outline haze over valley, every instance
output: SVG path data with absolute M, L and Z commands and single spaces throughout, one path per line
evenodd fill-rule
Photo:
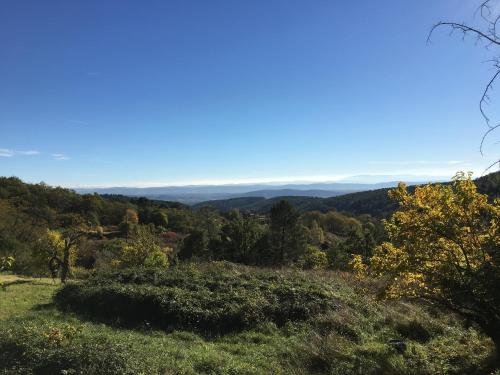
M 277 183 L 249 184 L 194 185 L 178 186 L 136 187 L 107 187 L 85 188 L 74 188 L 74 190 L 82 194 L 94 193 L 103 194 L 116 194 L 134 197 L 145 197 L 151 199 L 170 201 L 175 201 L 187 204 L 195 204 L 206 201 L 243 197 L 254 197 L 271 198 L 283 196 L 297 196 L 326 198 L 356 192 L 394 187 L 401 181 L 414 185 L 431 182 L 447 181 L 450 177 L 422 176 L 406 176 L 402 175 L 390 176 L 366 176 L 353 176 L 343 179 L 338 182 L 292 183 L 283 184 Z M 350 181 L 375 181 L 384 181 L 363 183 Z

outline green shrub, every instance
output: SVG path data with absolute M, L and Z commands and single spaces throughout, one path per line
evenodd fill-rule
M 146 323 L 165 329 L 180 329 L 191 330 L 215 335 L 252 328 L 259 323 L 269 321 L 280 326 L 289 321 L 303 321 L 334 308 L 333 291 L 326 285 L 315 282 L 298 273 L 288 274 L 275 271 L 261 271 L 249 268 L 213 264 L 209 266 L 192 266 L 175 268 L 170 270 L 141 268 L 112 271 L 95 275 L 84 282 L 66 285 L 54 297 L 59 308 L 84 314 L 91 318 L 119 323 L 123 325 L 136 325 Z
M 323 269 L 327 267 L 328 263 L 328 258 L 326 253 L 322 251 L 316 246 L 308 245 L 305 253 L 298 258 L 297 262 L 297 266 L 304 269 Z
M 99 374 L 105 375 L 118 374 L 132 374 L 137 373 L 127 358 L 126 349 L 104 337 L 95 336 L 83 338 L 79 336 L 79 328 L 68 324 L 61 326 L 53 326 L 45 324 L 41 326 L 12 326 L 0 332 L 0 372 L 7 374 L 34 374 L 41 375 L 64 374 L 80 374 L 84 375 Z
M 429 328 L 420 322 L 420 321 L 413 319 L 400 322 L 396 324 L 395 328 L 398 333 L 405 338 L 411 339 L 423 343 L 429 341 L 432 336 L 432 333 Z

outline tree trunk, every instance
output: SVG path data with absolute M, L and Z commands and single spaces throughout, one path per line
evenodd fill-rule
M 498 368 L 500 368 L 500 322 L 496 323 L 491 323 L 486 326 L 482 326 L 483 330 L 483 331 L 487 336 L 491 338 L 495 347 L 495 354 L 494 352 L 495 358 L 494 358 L 497 369 Z
M 285 257 L 284 257 L 285 239 L 285 226 L 283 226 L 282 229 L 280 248 L 280 252 L 281 264 L 282 266 L 284 263 Z
M 65 241 L 65 245 L 64 250 L 63 259 L 61 267 L 61 283 L 65 283 L 69 275 L 70 268 L 70 264 L 69 262 L 71 245 L 70 243 Z
M 500 368 L 500 331 L 497 330 L 497 331 L 492 334 L 491 337 L 492 340 L 495 346 L 495 362 L 498 368 Z

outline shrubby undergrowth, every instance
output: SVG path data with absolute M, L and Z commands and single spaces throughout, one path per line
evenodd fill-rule
M 0 333 L 0 374 L 61 374 L 63 370 L 68 374 L 219 374 L 223 375 L 244 374 L 353 374 L 428 374 L 491 374 L 493 346 L 490 340 L 473 328 L 466 328 L 460 319 L 437 308 L 412 302 L 377 300 L 373 280 L 359 280 L 351 274 L 327 271 L 265 270 L 219 263 L 206 265 L 187 265 L 180 269 L 174 268 L 168 273 L 127 270 L 97 275 L 91 281 L 96 289 L 104 287 L 109 280 L 124 287 L 178 288 L 188 295 L 196 292 L 199 284 L 204 293 L 220 285 L 237 285 L 240 292 L 248 284 L 264 288 L 296 278 L 305 284 L 294 291 L 299 295 L 311 285 L 326 290 L 334 306 L 306 320 L 290 320 L 281 326 L 267 320 L 245 330 L 218 335 L 205 335 L 202 331 L 179 329 L 170 332 L 155 328 L 152 323 L 141 321 L 131 329 L 87 319 L 85 315 L 62 312 L 49 304 L 51 292 L 59 288 L 48 280 L 44 282 L 35 281 L 8 285 L 0 302 Z M 389 343 L 395 339 L 404 341 L 407 350 L 400 352 Z M 181 279 L 175 274 L 181 270 L 190 276 Z M 102 318 L 86 313 L 87 317 Z
M 98 336 L 82 337 L 77 327 L 67 324 L 57 326 L 44 323 L 38 325 L 28 324 L 21 327 L 10 327 L 0 332 L 0 369 L 2 374 L 37 374 L 41 375 L 64 374 L 101 374 L 105 375 L 122 374 L 136 374 L 132 361 L 127 357 L 127 348 L 123 345 L 113 341 L 104 336 Z
M 280 326 L 287 322 L 302 321 L 313 318 L 319 314 L 334 310 L 336 306 L 333 289 L 329 286 L 310 279 L 300 272 L 282 272 L 275 270 L 261 270 L 221 263 L 213 263 L 209 265 L 198 265 L 190 264 L 167 269 L 156 269 L 140 268 L 111 271 L 97 274 L 85 281 L 66 285 L 55 296 L 56 303 L 63 310 L 84 314 L 88 317 L 128 326 L 149 325 L 169 330 L 175 329 L 190 330 L 212 335 L 216 335 L 253 328 L 260 323 L 268 321 Z

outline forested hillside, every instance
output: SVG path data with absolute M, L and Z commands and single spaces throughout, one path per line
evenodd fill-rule
M 353 215 L 369 214 L 379 218 L 388 217 L 397 208 L 397 204 L 389 198 L 388 194 L 389 188 L 383 188 L 374 190 L 352 193 L 329 198 L 301 197 L 279 197 L 268 199 L 253 197 L 208 201 L 197 204 L 193 207 L 202 207 L 208 205 L 222 211 L 227 211 L 231 209 L 261 213 L 267 213 L 271 206 L 281 199 L 285 199 L 295 206 L 299 211 L 304 212 L 314 210 L 325 212 L 331 210 L 335 210 Z M 494 172 L 474 180 L 476 184 L 479 192 L 486 194 L 492 199 L 500 196 L 500 172 Z
M 238 373 L 290 373 L 291 369 L 300 369 L 299 373 L 336 373 L 481 374 L 492 368 L 498 343 L 496 319 L 482 319 L 497 314 L 496 265 L 488 263 L 498 249 L 498 202 L 490 205 L 467 176 L 460 176 L 451 184 L 392 189 L 390 202 L 385 189 L 328 199 L 292 197 L 284 199 L 244 198 L 221 202 L 220 211 L 208 206 L 192 208 L 181 204 L 115 195 L 79 195 L 72 191 L 43 184 L 27 184 L 16 178 L 0 178 L 0 268 L 17 274 L 0 277 L 9 298 L 0 300 L 0 320 L 5 319 L 4 330 L 0 330 L 0 370 L 7 374 L 50 374 L 55 373 L 102 374 L 176 371 L 189 374 Z M 440 254 L 454 253 L 446 262 L 418 264 L 400 263 L 400 247 L 407 252 L 434 249 Z M 438 292 L 432 296 L 433 308 L 420 302 L 380 302 L 380 296 L 428 299 L 429 286 Z M 476 181 L 478 188 L 498 197 L 498 173 Z M 332 202 L 348 211 L 384 215 L 399 205 L 393 219 L 384 227 L 379 219 L 369 214 L 349 214 L 330 209 Z M 455 237 L 469 244 L 466 264 L 455 251 Z M 32 279 L 15 279 L 28 276 L 51 277 L 32 285 Z M 461 317 L 469 318 L 473 328 L 465 329 Z M 415 222 L 424 235 L 413 236 Z M 451 305 L 458 316 L 441 309 Z M 56 289 L 55 280 L 59 278 L 64 286 Z M 462 273 L 463 266 L 472 262 L 473 266 Z M 453 238 L 442 237 L 442 233 L 455 233 Z M 24 296 L 19 300 L 12 297 L 13 292 Z M 468 235 L 480 234 L 473 242 Z
M 370 254 L 374 246 L 384 238 L 381 223 L 369 215 L 351 216 L 324 209 L 310 210 L 311 206 L 301 207 L 301 197 L 271 200 L 248 198 L 237 198 L 243 203 L 251 204 L 263 200 L 266 204 L 265 214 L 244 213 L 230 208 L 218 210 L 208 207 L 191 208 L 175 202 L 153 201 L 143 198 L 128 197 L 117 195 L 77 194 L 71 190 L 39 184 L 27 184 L 16 178 L 0 178 L 0 205 L 3 214 L 0 218 L 0 256 L 13 257 L 15 261 L 12 267 L 17 273 L 49 275 L 48 261 L 64 264 L 64 259 L 69 259 L 71 250 L 74 269 L 83 272 L 116 264 L 139 264 L 150 256 L 150 262 L 173 263 L 187 259 L 224 260 L 253 265 L 296 265 L 304 268 L 327 267 L 345 269 L 352 253 Z M 71 238 L 70 245 L 64 245 L 65 238 Z

